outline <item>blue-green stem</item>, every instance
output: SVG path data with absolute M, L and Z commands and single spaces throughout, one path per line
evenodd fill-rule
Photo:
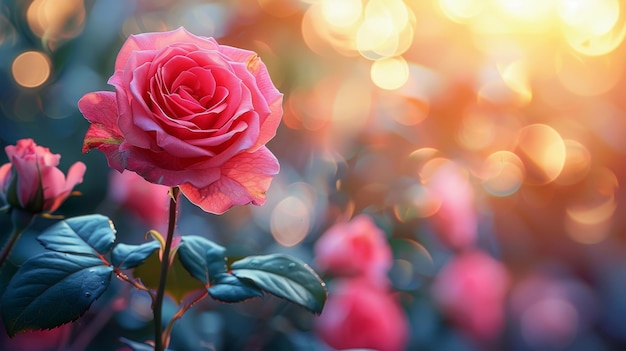
M 153 308 L 155 341 L 154 351 L 163 351 L 165 347 L 162 332 L 162 309 L 167 277 L 170 266 L 170 259 L 169 259 L 177 216 L 177 204 L 180 191 L 178 187 L 172 187 L 170 190 L 170 202 L 169 213 L 168 230 L 161 258 L 161 262 L 160 277 Z

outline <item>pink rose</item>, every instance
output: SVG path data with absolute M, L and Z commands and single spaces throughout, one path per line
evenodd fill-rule
M 371 217 L 361 214 L 348 222 L 335 224 L 326 231 L 316 243 L 314 248 L 317 266 L 321 269 L 340 276 L 361 276 L 366 277 L 378 283 L 387 284 L 387 274 L 392 265 L 393 256 L 384 232 L 378 228 Z
M 429 182 L 428 187 L 431 193 L 440 204 L 438 212 L 434 215 L 433 220 L 440 238 L 444 244 L 455 249 L 459 249 L 473 245 L 477 239 L 478 223 L 477 213 L 474 202 L 475 198 L 474 191 L 466 176 L 462 174 L 461 168 L 453 164 L 446 164 L 435 172 Z
M 408 334 L 408 321 L 401 307 L 391 293 L 366 279 L 342 279 L 336 285 L 331 286 L 327 303 L 322 314 L 315 321 L 315 331 L 322 340 L 332 347 L 339 350 L 363 348 L 381 351 L 396 351 L 405 350 Z
M 115 87 L 115 92 L 100 91 L 84 95 L 77 105 L 85 117 L 92 123 L 85 136 L 83 151 L 98 149 L 105 154 L 111 167 L 121 172 L 125 169 L 136 172 L 150 182 L 170 186 L 179 186 L 183 194 L 192 202 L 209 212 L 221 214 L 233 206 L 251 203 L 258 205 L 265 203 L 265 194 L 273 177 L 279 170 L 278 161 L 265 145 L 275 134 L 282 116 L 282 94 L 274 87 L 265 65 L 254 52 L 218 44 L 213 38 L 198 37 L 181 28 L 174 31 L 133 35 L 122 46 L 115 63 L 115 72 L 108 82 Z
M 580 334 L 585 333 L 594 320 L 598 312 L 594 293 L 589 286 L 573 278 L 556 274 L 547 274 L 542 272 L 533 274 L 518 282 L 515 286 L 510 298 L 512 316 L 518 323 L 522 340 L 533 349 L 565 349 Z
M 170 197 L 168 193 L 168 187 L 148 182 L 137 174 L 132 172 L 126 172 L 120 173 L 112 170 L 109 179 L 109 189 L 108 194 L 110 199 L 126 209 L 141 220 L 148 226 L 159 231 L 163 231 L 167 229 L 168 208 Z
M 509 280 L 508 272 L 502 264 L 481 251 L 468 251 L 461 253 L 446 264 L 439 273 L 432 287 L 432 294 L 435 301 L 447 316 L 463 330 L 478 339 L 492 339 L 502 329 L 504 321 L 504 306 Z
M 34 213 L 53 212 L 69 197 L 75 185 L 82 182 L 86 166 L 81 162 L 74 163 L 70 168 L 66 179 L 63 172 L 57 168 L 61 156 L 50 152 L 48 148 L 37 146 L 32 139 L 20 139 L 15 146 L 11 145 L 7 146 L 5 150 L 10 162 L 0 166 L 0 198 L 5 204 Z

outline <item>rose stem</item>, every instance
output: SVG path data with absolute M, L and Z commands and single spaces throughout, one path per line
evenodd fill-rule
M 173 329 L 174 323 L 183 316 L 186 311 L 190 309 L 193 305 L 205 298 L 208 294 L 208 290 L 204 289 L 202 294 L 200 294 L 195 298 L 188 304 L 184 306 L 180 307 L 176 314 L 174 315 L 165 329 L 163 336 L 165 343 L 168 343 Z
M 34 214 L 18 209 L 12 209 L 11 211 L 13 226 L 14 229 L 9 239 L 3 248 L 0 254 L 0 268 L 9 256 L 17 241 L 26 227 L 28 227 L 33 220 L 35 216 Z
M 162 307 L 165 290 L 167 276 L 170 263 L 169 257 L 171 249 L 172 242 L 176 221 L 177 205 L 178 197 L 180 191 L 178 187 L 171 187 L 171 195 L 169 211 L 168 231 L 162 255 L 160 276 L 159 283 L 153 308 L 155 340 L 154 351 L 163 351 L 164 347 L 162 335 Z

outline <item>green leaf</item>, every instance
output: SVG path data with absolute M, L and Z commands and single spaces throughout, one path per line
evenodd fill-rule
M 112 250 L 111 259 L 113 265 L 121 269 L 130 269 L 142 264 L 153 252 L 160 248 L 160 243 L 157 241 L 152 241 L 139 245 L 132 245 L 121 243 L 117 244 Z
M 166 286 L 166 293 L 175 300 L 180 303 L 185 296 L 190 292 L 202 289 L 206 289 L 205 285 L 190 275 L 188 271 L 183 266 L 180 261 L 179 257 L 177 257 L 168 271 Z M 147 258 L 143 264 L 136 267 L 133 272 L 133 276 L 140 279 L 145 286 L 156 290 L 159 284 L 159 279 L 161 266 L 161 262 L 158 255 L 152 255 Z
M 88 256 L 78 255 L 70 255 L 57 252 L 45 252 L 26 261 L 17 271 L 10 281 L 2 298 L 2 303 L 0 307 L 7 332 L 11 337 L 20 331 L 50 329 L 75 320 L 87 311 L 93 302 L 102 295 L 109 285 L 113 268 L 102 264 L 100 259 Z
M 75 217 L 61 221 L 49 227 L 37 237 L 43 246 L 50 250 L 65 253 L 94 255 L 94 256 L 106 254 L 111 248 L 115 239 L 115 229 L 110 219 L 104 216 L 95 214 L 97 215 L 90 215 Z
M 216 276 L 226 272 L 226 267 L 225 248 L 201 236 L 183 236 L 177 254 L 183 266 L 192 276 L 206 284 L 214 283 Z
M 251 282 L 241 279 L 231 274 L 224 273 L 217 275 L 215 279 L 216 283 L 207 289 L 209 294 L 215 300 L 228 303 L 240 302 L 249 299 L 263 296 L 263 292 Z
M 250 280 L 263 290 L 274 295 L 304 307 L 317 314 L 321 313 L 327 297 L 325 284 L 317 274 L 305 263 L 295 258 L 281 254 L 251 256 L 232 263 L 231 268 L 232 274 L 240 278 Z

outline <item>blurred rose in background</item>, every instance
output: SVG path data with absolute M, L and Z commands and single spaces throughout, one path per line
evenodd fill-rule
M 329 299 L 324 311 L 316 321 L 316 331 L 322 340 L 335 349 L 370 349 L 382 351 L 396 351 L 405 350 L 409 331 L 406 317 L 396 298 L 387 288 L 363 278 L 345 278 L 338 281 L 330 288 Z
M 452 258 L 442 269 L 437 276 L 432 288 L 432 295 L 434 300 L 440 307 L 448 318 L 459 326 L 465 332 L 478 339 L 489 339 L 497 337 L 504 328 L 505 322 L 505 304 L 509 281 L 508 272 L 502 264 L 485 253 L 478 251 L 466 251 Z
M 124 210 L 129 212 L 149 228 L 164 231 L 167 229 L 167 225 L 169 198 L 168 192 L 169 187 L 148 182 L 140 176 L 133 172 L 127 171 L 121 173 L 116 171 L 111 171 L 109 178 L 109 189 L 108 196 L 112 202 L 118 204 Z
M 433 218 L 437 229 L 436 230 L 439 236 L 445 245 L 455 249 L 461 249 L 473 245 L 477 239 L 478 224 L 477 211 L 475 204 L 474 190 L 462 168 L 457 166 L 453 163 L 447 163 L 436 170 L 427 186 L 435 201 L 439 202 L 439 207 Z
M 372 218 L 364 214 L 358 216 L 347 222 L 338 223 L 329 228 L 316 242 L 314 250 L 317 266 L 322 270 L 339 276 L 356 277 L 362 277 L 382 286 L 387 286 L 387 275 L 392 263 L 392 252 L 386 240 L 385 233 L 377 226 Z

